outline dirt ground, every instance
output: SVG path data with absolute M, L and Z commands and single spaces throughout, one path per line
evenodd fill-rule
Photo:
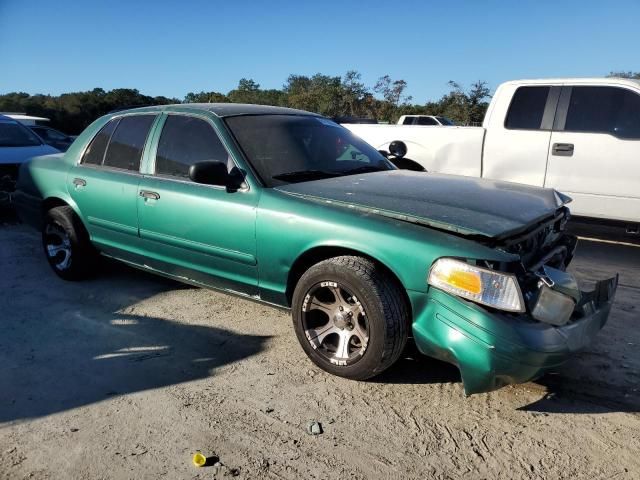
M 411 348 L 399 363 L 374 381 L 356 382 L 329 376 L 311 365 L 296 342 L 288 313 L 226 295 L 189 287 L 106 261 L 104 272 L 84 283 L 66 283 L 54 276 L 45 262 L 37 234 L 23 225 L 0 225 L 0 478 L 117 478 L 374 478 L 567 479 L 579 478 L 640 479 L 640 247 L 582 240 L 573 268 L 584 278 L 602 278 L 620 271 L 620 286 L 611 319 L 594 344 L 558 371 L 535 382 L 465 398 L 456 368 L 415 354 Z M 221 464 L 195 469 L 190 456 L 198 449 Z M 309 420 L 321 422 L 323 433 L 314 437 L 306 432 Z

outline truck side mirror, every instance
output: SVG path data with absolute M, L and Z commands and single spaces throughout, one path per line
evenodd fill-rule
M 401 141 L 397 140 L 393 141 L 389 144 L 389 153 L 398 158 L 404 157 L 407 153 L 407 147 L 405 143 Z

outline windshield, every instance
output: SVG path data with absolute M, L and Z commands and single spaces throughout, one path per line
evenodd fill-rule
M 290 115 L 257 115 L 226 118 L 226 122 L 251 163 L 266 186 L 271 187 L 285 184 L 353 174 L 396 169 L 393 165 L 374 148 L 334 122 L 321 117 Z
M 21 147 L 42 145 L 42 141 L 32 132 L 27 128 L 16 122 L 0 121 L 0 147 Z
M 454 126 L 455 124 L 453 121 L 445 117 L 441 116 L 437 116 L 436 118 L 442 125 L 449 126 Z

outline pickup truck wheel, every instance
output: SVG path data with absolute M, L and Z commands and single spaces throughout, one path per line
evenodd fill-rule
M 408 310 L 400 286 L 379 266 L 367 259 L 354 256 L 340 256 L 323 261 L 313 266 L 302 275 L 294 291 L 292 306 L 292 313 L 295 332 L 305 352 L 315 364 L 327 372 L 351 379 L 364 380 L 381 373 L 398 359 L 407 341 L 409 320 Z
M 54 207 L 46 212 L 42 234 L 42 243 L 47 260 L 56 274 L 66 280 L 79 280 L 86 277 L 90 271 L 95 259 L 95 252 L 90 242 L 88 234 L 80 220 L 70 206 Z

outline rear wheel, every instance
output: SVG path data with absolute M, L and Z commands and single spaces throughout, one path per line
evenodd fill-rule
M 342 256 L 326 260 L 311 267 L 299 280 L 293 295 L 293 320 L 296 334 L 305 352 L 316 365 L 332 374 L 359 380 L 363 380 L 379 374 L 394 363 L 400 355 L 407 341 L 409 320 L 408 311 L 401 288 L 387 272 L 370 260 L 354 256 Z
M 83 224 L 71 207 L 62 206 L 49 209 L 45 215 L 42 236 L 43 249 L 49 264 L 57 275 L 66 280 L 78 280 L 86 277 L 94 264 L 96 255 Z

